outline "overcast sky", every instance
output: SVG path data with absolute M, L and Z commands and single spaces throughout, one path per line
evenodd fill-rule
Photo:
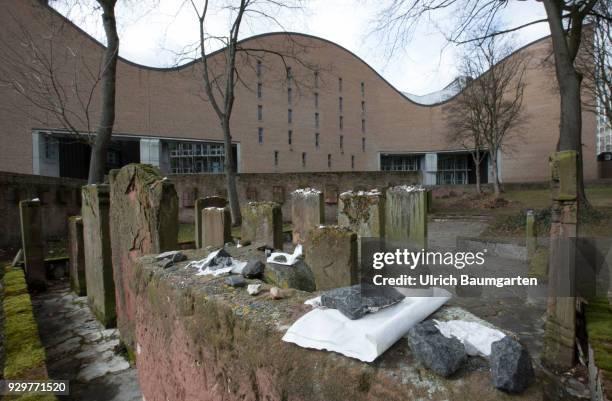
M 266 32 L 285 30 L 306 33 L 328 39 L 350 50 L 369 64 L 400 90 L 421 95 L 444 88 L 456 75 L 454 61 L 458 52 L 454 46 L 446 46 L 443 37 L 434 26 L 436 22 L 443 26 L 445 21 L 441 14 L 440 21 L 429 22 L 421 25 L 404 51 L 389 59 L 378 38 L 366 35 L 373 27 L 372 19 L 378 9 L 380 2 L 373 0 L 304 0 L 305 9 L 297 12 L 281 11 L 276 16 L 283 27 L 262 19 L 249 18 L 243 25 L 241 31 L 242 38 Z M 198 26 L 192 6 L 182 5 L 183 0 L 149 0 L 155 3 L 155 7 L 148 7 L 146 13 L 138 0 L 131 0 L 131 4 L 138 4 L 138 11 L 125 6 L 125 0 L 120 0 L 117 12 L 121 43 L 120 52 L 121 56 L 132 61 L 150 66 L 163 67 L 177 65 L 177 53 L 196 41 L 198 36 Z M 502 25 L 514 26 L 545 16 L 542 4 L 534 0 L 522 1 L 513 0 L 503 14 Z M 84 17 L 77 9 L 68 10 L 59 3 L 56 7 L 85 30 L 104 43 L 104 36 L 99 16 Z M 548 34 L 547 24 L 538 24 L 513 35 L 516 45 L 521 46 Z M 221 12 L 216 12 L 211 15 L 208 31 L 213 34 L 222 34 L 227 31 L 228 16 Z

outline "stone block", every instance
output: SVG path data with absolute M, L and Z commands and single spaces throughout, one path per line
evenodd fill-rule
M 291 194 L 291 205 L 293 230 L 292 235 L 294 244 L 303 243 L 307 238 L 308 231 L 325 223 L 325 214 L 323 193 L 315 189 L 307 188 L 305 189 L 298 189 Z
M 273 186 L 272 190 L 273 200 L 272 198 L 273 201 L 282 205 L 285 201 L 285 188 L 282 186 Z
M 37 290 L 42 290 L 46 289 L 46 274 L 44 260 L 43 220 L 41 202 L 38 200 L 24 200 L 19 202 L 21 233 L 23 254 L 25 269 L 25 277 L 29 288 Z
M 162 252 L 177 249 L 178 225 L 178 197 L 174 185 L 162 176 L 159 170 L 153 166 L 141 164 L 130 164 L 118 170 L 112 170 L 109 175 L 111 204 L 110 215 L 111 242 L 113 262 L 113 273 L 115 284 L 117 319 L 117 324 L 122 338 L 128 348 L 134 349 L 134 329 L 135 309 L 134 300 L 130 295 L 130 287 L 134 280 L 133 263 L 144 254 L 158 254 Z
M 98 320 L 106 327 L 114 327 L 116 323 L 115 296 L 115 286 L 113 276 L 111 249 L 109 217 L 110 205 L 110 190 L 108 185 L 104 184 L 88 185 L 82 188 L 82 206 L 81 213 L 83 225 L 83 236 L 85 267 L 85 279 L 88 301 L 90 308 Z
M 427 248 L 427 242 L 428 192 L 423 187 L 413 186 L 396 186 L 387 189 L 386 194 L 385 217 L 385 236 L 389 242 L 396 246 L 408 246 L 416 248 Z
M 202 230 L 201 234 L 202 240 L 202 247 L 206 247 L 210 246 L 219 248 L 232 239 L 231 232 L 231 215 L 229 209 L 224 207 L 208 207 L 203 209 L 201 214 L 202 226 Z
M 217 196 L 209 196 L 211 197 L 200 198 L 195 201 L 194 209 L 195 223 L 195 244 L 196 248 L 202 248 L 202 209 L 209 207 L 214 207 L 223 208 L 227 206 L 227 202 L 226 198 L 221 197 Z
M 536 234 L 535 229 L 535 218 L 533 209 L 526 212 L 526 224 L 525 228 L 526 238 L 527 258 L 532 258 L 535 253 L 537 242 Z
M 284 289 L 291 288 L 304 291 L 313 292 L 316 288 L 315 279 L 311 270 L 307 264 L 300 260 L 293 265 L 289 266 L 273 263 L 267 263 L 264 270 L 264 275 L 265 281 Z
M 356 233 L 360 237 L 385 237 L 385 206 L 383 194 L 376 190 L 370 191 L 361 191 L 357 192 L 349 191 L 340 194 L 338 205 L 338 225 L 344 227 L 348 228 Z
M 83 222 L 81 216 L 71 216 L 68 220 L 69 242 L 69 272 L 71 289 L 80 296 L 86 295 L 85 261 L 84 250 L 83 227 Z
M 330 185 L 325 185 L 324 189 L 324 193 L 325 203 L 330 204 L 337 204 L 338 202 L 338 193 L 339 191 L 337 186 L 332 184 L 328 184 Z
M 282 217 L 281 206 L 274 202 L 250 202 L 242 208 L 241 241 L 249 241 L 254 244 L 266 245 L 278 249 L 282 249 L 283 244 L 282 227 Z
M 575 200 L 577 196 L 577 155 L 576 151 L 563 151 L 559 152 L 556 152 L 551 155 L 549 160 L 551 173 L 551 183 L 552 195 L 554 200 Z
M 357 235 L 348 229 L 337 226 L 325 226 L 313 228 L 310 232 L 304 246 L 305 261 L 313 273 L 317 291 L 325 290 L 357 284 L 359 280 Z

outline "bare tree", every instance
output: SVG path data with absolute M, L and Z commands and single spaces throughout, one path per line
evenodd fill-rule
M 513 48 L 508 42 L 495 37 L 490 37 L 478 42 L 473 42 L 461 58 L 460 74 L 474 79 L 466 80 L 462 90 L 455 101 L 448 107 L 446 115 L 452 141 L 461 144 L 470 151 L 476 167 L 477 189 L 480 194 L 480 178 L 479 167 L 483 158 L 482 149 L 488 150 L 491 166 L 495 198 L 502 192 L 498 175 L 498 154 L 504 150 L 505 143 L 513 136 L 518 135 L 518 129 L 524 120 L 523 113 L 524 74 L 527 66 L 525 57 L 521 53 L 511 55 Z
M 580 93 L 582 77 L 576 66 L 576 58 L 582 42 L 583 27 L 591 21 L 598 19 L 609 25 L 612 21 L 610 15 L 600 11 L 610 9 L 611 0 L 542 0 L 547 14 L 547 18 L 529 20 L 516 26 L 498 30 L 496 23 L 497 18 L 508 5 L 509 0 L 392 0 L 382 8 L 378 15 L 373 33 L 380 35 L 391 53 L 408 44 L 409 38 L 417 24 L 425 20 L 435 20 L 435 16 L 441 16 L 444 11 L 456 17 L 453 25 L 443 31 L 449 43 L 462 44 L 512 32 L 540 23 L 549 23 L 555 63 L 556 77 L 559 84 L 561 116 L 558 150 L 576 150 L 579 156 L 578 169 L 578 190 L 581 203 L 588 204 L 584 191 L 582 161 L 582 107 Z M 477 38 L 469 36 L 476 28 L 481 32 Z
M 232 15 L 228 35 L 214 36 L 207 32 L 207 24 L 212 3 L 208 0 L 199 3 L 195 0 L 189 0 L 199 22 L 198 61 L 202 68 L 202 80 L 204 93 L 219 120 L 224 138 L 224 170 L 233 225 L 241 224 L 241 215 L 236 183 L 236 177 L 232 149 L 231 119 L 235 98 L 235 90 L 238 83 L 248 86 L 241 78 L 239 67 L 252 65 L 251 60 L 261 60 L 263 54 L 270 54 L 279 58 L 285 66 L 287 72 L 286 81 L 292 81 L 292 74 L 287 63 L 289 59 L 309 69 L 316 69 L 317 67 L 303 60 L 300 55 L 305 49 L 306 45 L 298 44 L 289 37 L 287 50 L 283 51 L 268 48 L 250 47 L 239 42 L 240 28 L 248 16 L 268 20 L 273 24 L 282 27 L 274 15 L 281 9 L 300 9 L 299 0 L 290 1 L 266 0 L 239 0 L 222 2 L 221 9 Z M 222 45 L 222 57 L 215 62 L 210 59 L 211 53 L 208 49 L 211 42 Z M 238 63 L 238 55 L 242 56 Z

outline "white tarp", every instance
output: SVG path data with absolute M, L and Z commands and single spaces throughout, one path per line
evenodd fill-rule
M 193 261 L 187 264 L 185 268 L 195 267 L 199 270 L 195 275 L 210 275 L 217 276 L 232 273 L 237 274 L 241 274 L 247 262 L 240 261 L 232 258 L 232 264 L 228 266 L 220 268 L 212 269 L 209 266 L 213 258 L 218 254 L 220 250 L 212 252 L 205 258 L 201 260 L 197 261 Z
M 408 330 L 434 312 L 450 299 L 451 294 L 443 289 L 435 289 L 435 297 L 408 297 L 396 304 L 383 309 L 375 313 L 370 313 L 359 319 L 351 320 L 335 309 L 317 308 L 309 312 L 296 321 L 288 330 L 283 337 L 283 341 L 294 343 L 302 347 L 332 351 L 367 362 L 372 362 L 408 332 Z
M 273 263 L 291 266 L 291 265 L 295 264 L 298 259 L 302 254 L 302 244 L 296 246 L 294 250 L 293 254 L 290 254 L 282 252 L 273 252 L 267 259 L 267 263 Z M 285 262 L 281 261 L 274 260 L 279 256 L 283 256 L 286 261 Z
M 488 327 L 476 322 L 471 322 L 460 320 L 441 321 L 435 321 L 436 327 L 440 330 L 441 334 L 448 338 L 454 337 L 463 343 L 467 354 L 473 356 L 478 356 L 489 357 L 491 353 L 491 344 L 504 338 L 507 335 L 498 330 Z

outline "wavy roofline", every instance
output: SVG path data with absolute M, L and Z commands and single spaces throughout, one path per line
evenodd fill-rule
M 410 103 L 422 107 L 435 107 L 443 105 L 455 99 L 462 91 L 440 102 L 429 104 L 425 104 L 419 103 L 411 99 L 392 84 L 367 62 L 350 50 L 339 44 L 328 39 L 305 33 L 289 31 L 278 31 L 259 34 L 238 40 L 238 44 L 270 36 L 284 35 L 305 37 L 303 38 L 313 39 L 330 44 L 344 51 L 362 63 L 378 76 L 378 77 L 400 96 Z M 119 60 L 128 65 L 145 70 L 161 72 L 172 72 L 181 70 L 197 63 L 201 60 L 201 56 L 195 59 L 180 65 L 169 67 L 156 67 L 138 63 L 125 58 L 121 56 L 117 56 Z M 105 50 L 106 46 L 57 10 L 47 4 L 37 3 L 46 8 L 69 24 L 79 32 L 85 36 L 95 44 Z M 552 35 L 547 35 L 530 42 L 516 49 L 495 64 L 492 68 L 518 53 L 538 43 L 549 39 Z M 208 57 L 213 56 L 223 51 L 223 47 L 210 53 Z M 442 90 L 454 82 L 455 78 L 442 87 Z M 477 80 L 480 76 L 475 78 Z

